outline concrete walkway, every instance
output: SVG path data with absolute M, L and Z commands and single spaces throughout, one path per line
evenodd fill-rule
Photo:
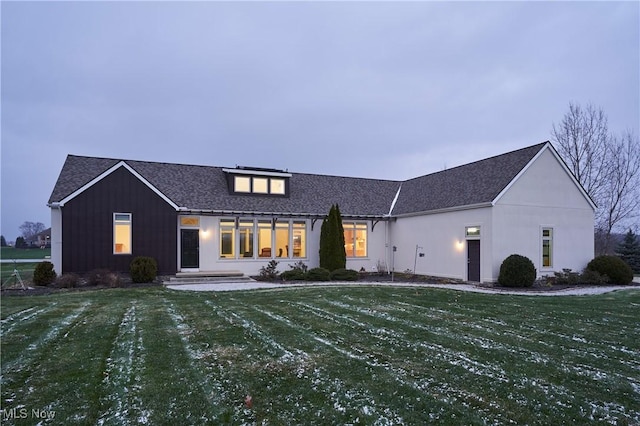
M 380 283 L 372 282 L 363 283 L 345 282 L 303 283 L 298 284 L 253 281 L 249 282 L 223 282 L 177 285 L 167 285 L 166 287 L 173 290 L 192 291 L 235 291 L 265 289 L 279 289 L 309 287 L 334 286 L 372 286 L 395 287 L 439 288 L 489 294 L 503 294 L 529 296 L 554 296 L 597 295 L 619 290 L 640 290 L 640 286 L 605 286 L 581 287 L 550 291 L 539 291 L 527 290 L 523 291 L 498 289 L 467 284 L 429 284 L 425 283 L 389 282 Z

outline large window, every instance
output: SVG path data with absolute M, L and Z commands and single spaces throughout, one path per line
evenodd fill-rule
M 113 240 L 114 244 L 113 249 L 114 254 L 131 254 L 132 252 L 131 242 L 132 228 L 132 217 L 131 213 L 114 213 L 113 218 Z
M 284 258 L 306 258 L 306 221 L 272 220 L 262 219 L 258 220 L 248 219 L 239 219 L 237 227 L 235 219 L 220 219 L 220 258 L 259 258 Z M 236 249 L 236 241 L 238 246 Z
M 348 222 L 343 222 L 346 257 L 367 257 L 367 227 L 366 223 Z
M 553 228 L 542 228 L 542 266 L 548 268 L 553 267 Z

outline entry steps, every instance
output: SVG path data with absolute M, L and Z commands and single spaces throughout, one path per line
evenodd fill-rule
M 183 285 L 224 283 L 235 282 L 253 282 L 254 280 L 240 271 L 201 271 L 199 272 L 179 272 L 168 280 L 163 282 L 164 285 Z

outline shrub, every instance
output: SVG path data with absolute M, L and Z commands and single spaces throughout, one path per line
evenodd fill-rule
M 57 275 L 54 270 L 53 263 L 46 261 L 37 264 L 33 276 L 33 281 L 35 285 L 48 285 L 54 282 Z
M 282 272 L 279 277 L 284 281 L 294 281 L 305 280 L 306 278 L 306 273 L 298 269 L 290 269 L 292 270 Z
M 303 272 L 301 273 L 306 273 L 308 269 L 307 265 L 302 261 L 299 261 L 292 265 L 290 265 L 291 270 L 298 271 Z
M 584 284 L 592 284 L 599 285 L 607 283 L 608 277 L 604 276 L 599 273 L 599 272 L 584 268 L 586 269 L 583 272 L 580 277 L 580 282 Z
M 119 275 L 110 271 L 106 269 L 96 269 L 89 272 L 87 276 L 87 285 L 92 286 L 98 286 L 119 287 L 122 283 Z
M 66 273 L 56 278 L 56 286 L 60 288 L 73 288 L 78 287 L 79 283 L 80 283 L 80 279 L 78 275 L 73 273 Z
M 500 286 L 515 287 L 531 287 L 535 281 L 536 275 L 536 270 L 531 260 L 527 257 L 516 254 L 512 254 L 504 260 L 500 268 L 498 282 Z
M 601 276 L 605 276 L 608 278 L 607 283 L 614 284 L 628 284 L 632 282 L 633 278 L 633 272 L 630 266 L 617 256 L 605 255 L 601 255 L 591 260 L 587 266 L 587 269 L 593 271 L 598 272 Z
M 554 274 L 556 279 L 555 282 L 557 284 L 566 284 L 573 285 L 578 284 L 581 280 L 581 276 L 579 273 L 575 272 L 568 268 L 564 268 L 562 272 L 555 272 Z
M 330 279 L 330 272 L 329 270 L 325 268 L 317 267 L 318 268 L 313 268 L 308 271 L 306 276 L 306 280 L 309 281 L 329 281 Z
M 259 280 L 264 281 L 271 281 L 275 280 L 278 276 L 277 266 L 279 262 L 272 260 L 265 266 L 261 267 L 259 274 Z
M 335 270 L 330 273 L 330 279 L 334 281 L 357 281 L 358 277 L 358 272 L 350 269 L 341 268 Z
M 147 283 L 152 282 L 156 279 L 158 269 L 156 260 L 153 257 L 139 256 L 134 258 L 130 265 L 130 272 L 131 278 L 134 283 Z

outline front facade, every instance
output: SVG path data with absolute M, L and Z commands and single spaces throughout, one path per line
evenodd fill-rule
M 502 260 L 514 252 L 531 258 L 541 276 L 567 268 L 580 271 L 593 256 L 594 205 L 548 142 L 408 181 L 393 181 L 304 174 L 261 168 L 222 168 L 68 156 L 49 202 L 52 213 L 52 260 L 57 272 L 85 273 L 98 268 L 126 272 L 134 256 L 152 256 L 158 261 L 159 273 L 237 271 L 253 276 L 272 259 L 277 261 L 280 272 L 301 261 L 311 268 L 319 265 L 319 241 L 322 222 L 332 204 L 338 204 L 342 213 L 348 268 L 368 271 L 395 270 L 474 281 L 496 281 Z

